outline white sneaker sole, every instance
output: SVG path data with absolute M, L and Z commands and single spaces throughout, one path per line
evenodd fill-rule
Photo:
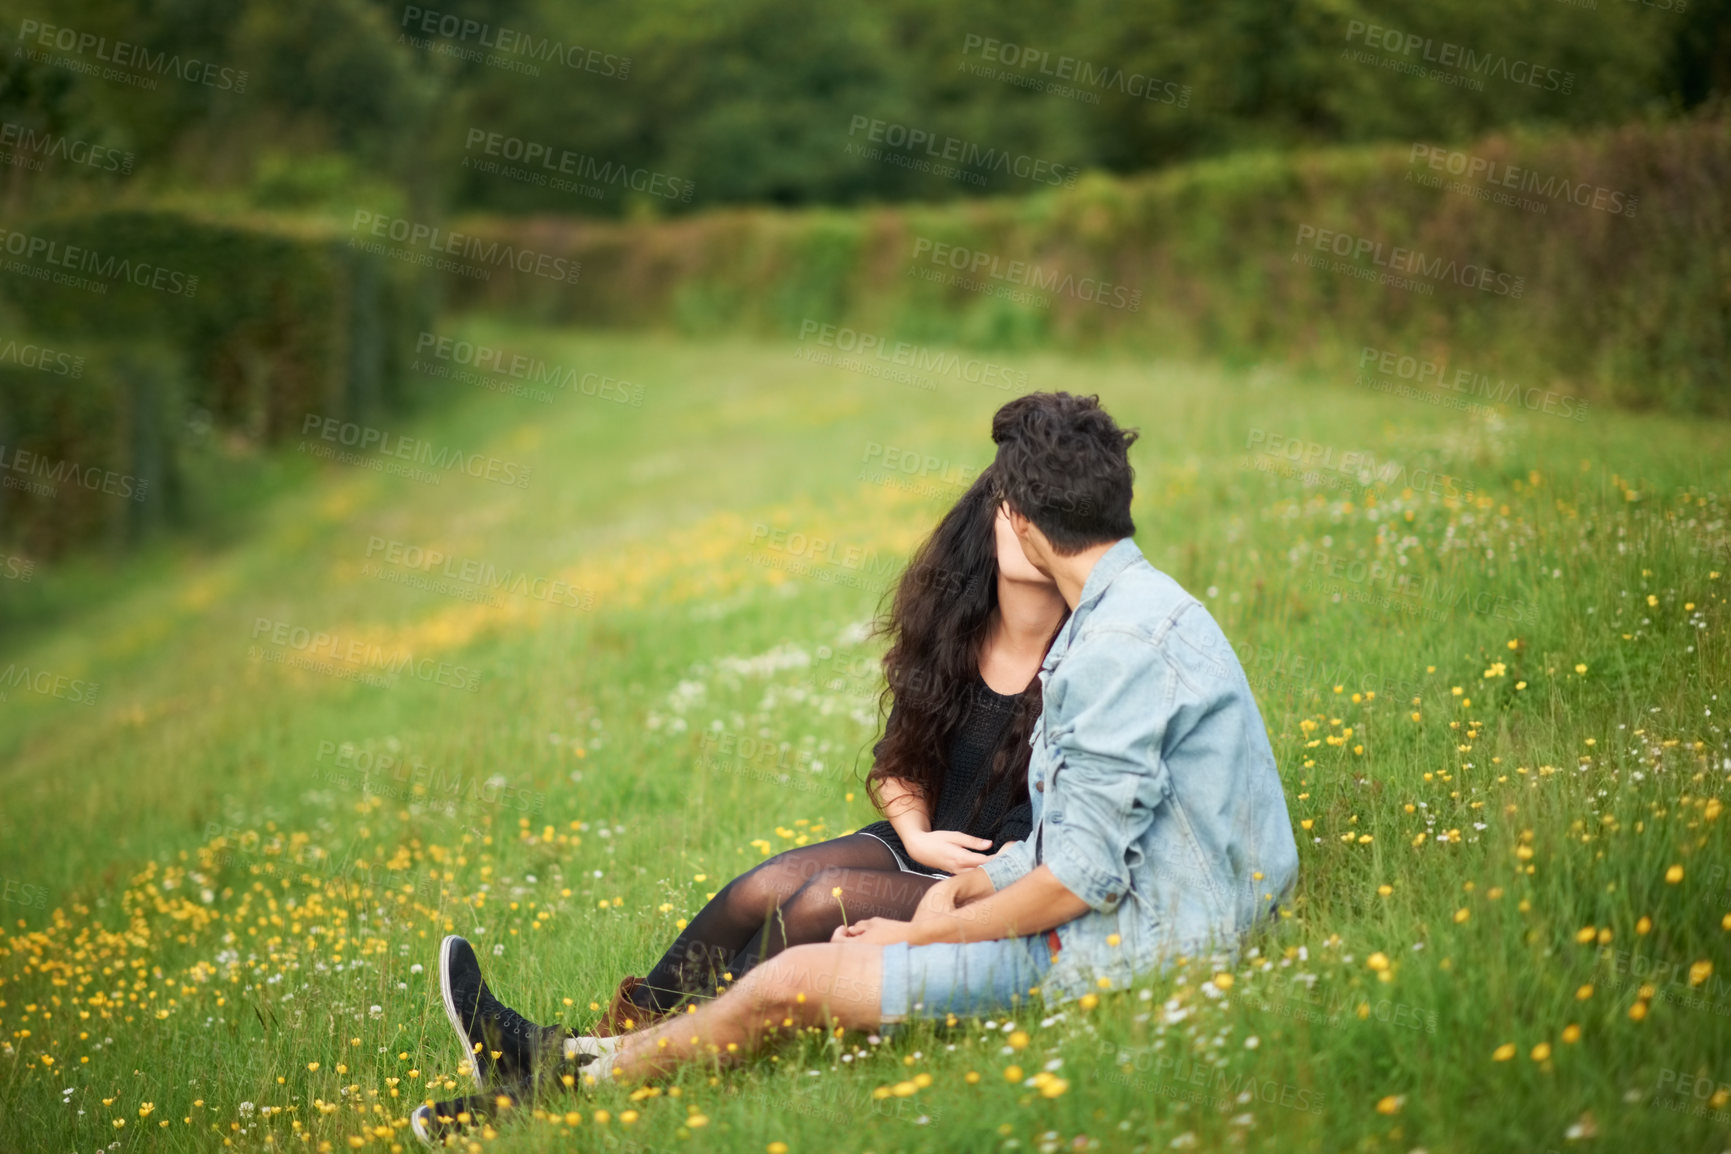
M 428 1124 L 432 1117 L 432 1108 L 423 1104 L 411 1113 L 410 1120 L 411 1128 L 416 1138 L 424 1145 L 430 1148 L 437 1148 L 437 1144 L 432 1136 Z
M 564 1052 L 567 1060 L 573 1060 L 580 1056 L 588 1056 L 594 1059 L 579 1069 L 577 1077 L 585 1079 L 592 1078 L 598 1083 L 610 1080 L 616 1060 L 616 1051 L 622 1039 L 615 1037 L 600 1037 L 579 1035 L 566 1038 L 564 1045 Z
M 449 1021 L 462 1046 L 477 1089 L 482 1091 L 486 1089 L 479 1067 L 478 1055 L 473 1051 L 456 1006 L 450 984 L 449 956 L 454 942 L 460 940 L 459 935 L 447 935 L 440 945 L 439 968 L 442 999 Z
M 585 1035 L 575 1035 L 565 1039 L 564 1046 L 566 1058 L 573 1058 L 580 1054 L 585 1054 L 600 1058 L 610 1058 L 622 1040 L 618 1037 L 601 1037 Z

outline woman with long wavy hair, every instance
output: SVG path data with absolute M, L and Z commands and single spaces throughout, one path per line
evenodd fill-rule
M 1031 833 L 1026 781 L 1030 734 L 1042 706 L 1038 669 L 1068 610 L 1054 583 L 1029 564 L 995 496 L 993 471 L 989 468 L 972 484 L 913 556 L 876 631 L 891 640 L 883 660 L 886 682 L 879 704 L 889 706 L 883 739 L 877 743 L 866 786 L 884 819 L 849 835 L 777 854 L 727 884 L 696 914 L 645 978 L 626 977 L 589 1035 L 613 1036 L 653 1024 L 691 997 L 713 994 L 718 985 L 792 945 L 828 941 L 842 923 L 872 917 L 907 920 L 929 887 Z M 468 1038 L 458 1005 L 484 1006 L 504 1026 L 499 1044 L 506 1052 L 538 1044 L 567 1030 L 536 1026 L 491 998 L 467 942 L 450 937 L 442 950 L 441 973 L 448 1013 L 460 1037 Z M 499 1055 L 508 1066 L 527 1059 L 512 1052 Z

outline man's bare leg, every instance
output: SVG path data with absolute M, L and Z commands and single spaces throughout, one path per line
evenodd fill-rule
M 668 1074 L 685 1062 L 745 1056 L 778 1029 L 832 1023 L 849 1028 L 871 1028 L 881 1023 L 882 946 L 839 942 L 792 947 L 751 971 L 735 987 L 692 1013 L 680 1014 L 652 1028 L 624 1037 L 613 1055 L 614 1076 L 623 1081 L 639 1082 Z

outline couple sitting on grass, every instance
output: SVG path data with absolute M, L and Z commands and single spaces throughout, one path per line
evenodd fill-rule
M 1121 430 L 1095 400 L 1061 393 L 1026 395 L 1001 407 L 992 424 L 997 456 L 916 554 L 893 599 L 884 667 L 892 706 L 868 781 L 884 820 L 844 837 L 778 854 L 726 885 L 691 921 L 645 978 L 627 977 L 587 1033 L 529 1022 L 494 997 L 466 940 L 448 936 L 439 956 L 443 1001 L 482 1092 L 416 1109 L 414 1133 L 433 1145 L 505 1107 L 593 1079 L 650 1080 L 692 1061 L 743 1056 L 781 1033 L 818 1025 L 868 1029 L 913 1018 L 999 1013 L 1036 991 L 1054 1001 L 1125 985 L 1177 957 L 1232 949 L 1285 899 L 1296 875 L 1297 851 L 1269 740 L 1236 653 L 1204 606 L 1147 561 L 1132 540 L 1130 431 Z

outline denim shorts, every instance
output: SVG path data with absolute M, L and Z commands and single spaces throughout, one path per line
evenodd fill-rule
M 882 962 L 881 1016 L 886 1025 L 921 1017 L 974 1016 L 1007 1010 L 1025 1001 L 1039 986 L 1052 964 L 1047 935 L 1041 935 L 968 943 L 943 943 L 914 946 L 901 942 L 884 947 Z

